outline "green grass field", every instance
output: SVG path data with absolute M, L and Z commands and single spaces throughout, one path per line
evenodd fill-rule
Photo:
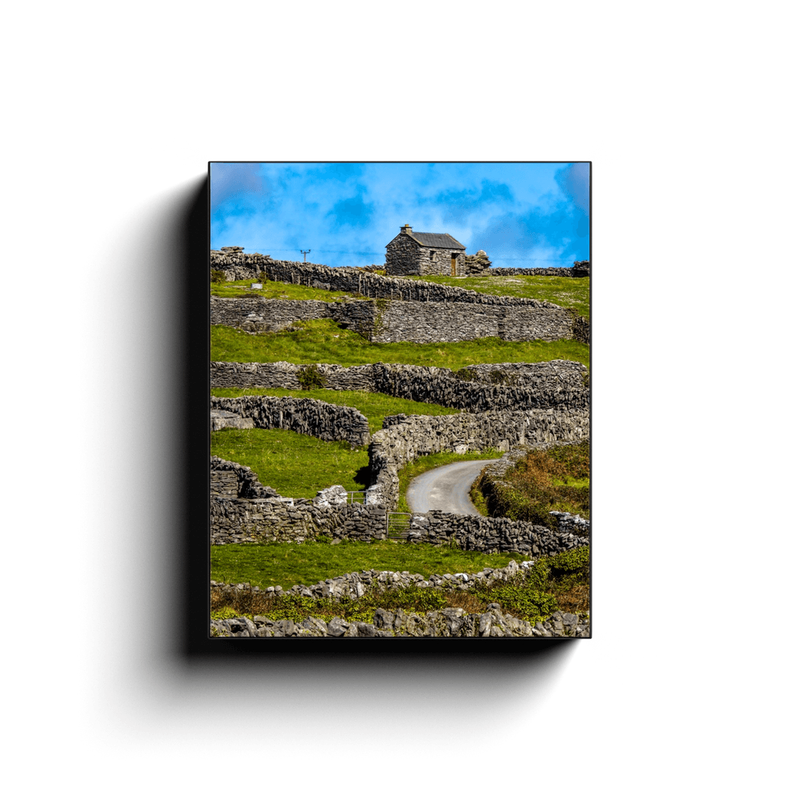
M 295 284 L 270 281 L 258 281 L 243 280 L 239 281 L 211 283 L 211 295 L 219 297 L 261 297 L 271 299 L 311 300 L 320 300 L 328 302 L 341 300 L 350 297 L 349 293 L 323 290 Z M 263 289 L 251 289 L 250 285 L 254 282 L 262 282 Z
M 326 579 L 361 570 L 407 571 L 425 575 L 460 572 L 475 573 L 487 567 L 505 567 L 513 557 L 520 563 L 527 558 L 519 554 L 490 555 L 482 553 L 424 544 L 409 544 L 405 542 L 377 541 L 371 543 L 343 541 L 337 544 L 309 542 L 300 544 L 278 543 L 212 546 L 211 551 L 212 580 L 228 583 L 246 583 L 263 588 L 278 585 L 286 589 L 296 584 L 308 585 Z
M 260 429 L 240 430 L 233 429 L 211 432 L 211 454 L 249 467 L 254 471 L 263 485 L 270 486 L 284 496 L 298 498 L 313 498 L 320 489 L 336 484 L 342 485 L 346 490 L 365 490 L 369 477 L 367 448 L 352 449 L 347 442 L 330 442 L 284 430 L 264 430 Z
M 225 397 L 239 397 L 248 395 L 285 396 L 316 399 L 334 404 L 356 408 L 367 417 L 371 434 L 382 428 L 384 416 L 399 414 L 417 414 L 434 416 L 460 413 L 458 409 L 449 408 L 433 404 L 413 401 L 394 397 L 385 394 L 360 391 L 344 391 L 321 389 L 309 390 L 216 388 L 211 391 L 212 396 Z
M 339 327 L 331 320 L 313 320 L 293 325 L 294 329 L 274 333 L 250 334 L 226 326 L 211 326 L 211 360 L 233 362 L 264 362 L 285 361 L 296 364 L 319 363 L 337 363 L 345 367 L 380 362 L 442 367 L 456 370 L 468 365 L 482 363 L 525 362 L 533 363 L 558 359 L 577 361 L 589 368 L 589 346 L 576 340 L 509 342 L 494 337 L 463 342 L 426 344 L 406 343 L 371 343 L 356 333 Z
M 587 319 L 590 319 L 590 278 L 579 278 L 536 276 L 491 276 L 457 278 L 444 276 L 411 276 L 413 280 L 418 280 L 468 289 L 481 293 L 541 300 L 551 302 L 566 308 L 572 308 Z

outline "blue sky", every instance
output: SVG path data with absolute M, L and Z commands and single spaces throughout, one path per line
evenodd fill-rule
M 246 252 L 261 252 L 283 260 L 304 260 L 300 250 L 310 250 L 306 260 L 333 266 L 383 264 L 386 245 L 407 222 L 415 232 L 449 233 L 465 245 L 468 254 L 484 249 L 495 267 L 567 267 L 577 260 L 589 259 L 589 164 L 585 163 L 211 163 L 211 247 L 242 246 Z

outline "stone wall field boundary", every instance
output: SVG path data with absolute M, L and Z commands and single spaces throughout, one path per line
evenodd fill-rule
M 314 364 L 327 389 L 376 392 L 414 401 L 431 403 L 475 413 L 493 410 L 561 407 L 584 408 L 589 406 L 588 372 L 581 363 L 560 360 L 528 364 L 484 364 L 466 368 L 475 380 L 461 380 L 451 369 L 380 363 L 349 367 L 330 364 Z M 298 374 L 313 365 L 297 365 L 286 362 L 256 363 L 211 362 L 211 387 L 302 389 Z M 493 385 L 490 380 L 500 382 L 513 385 Z
M 386 507 L 347 502 L 347 494 L 341 486 L 322 490 L 312 499 L 296 499 L 281 497 L 272 488 L 260 486 L 251 471 L 234 463 L 211 458 L 212 489 L 210 509 L 212 545 L 253 542 L 304 542 L 327 536 L 334 540 L 372 541 L 386 539 Z M 441 545 L 456 544 L 459 548 L 491 553 L 514 552 L 536 556 L 551 555 L 588 544 L 588 537 L 568 531 L 553 531 L 529 522 L 462 515 L 432 511 L 425 514 L 412 514 L 407 537 L 409 541 Z M 214 475 L 218 472 L 239 479 L 238 488 L 234 480 L 222 481 Z
M 490 295 L 456 287 L 409 279 L 378 275 L 355 267 L 331 267 L 319 264 L 276 260 L 258 253 L 247 254 L 240 252 L 234 254 L 211 251 L 211 270 L 224 270 L 227 280 L 256 280 L 263 272 L 269 280 L 361 295 L 366 298 L 426 302 L 466 303 L 495 306 L 522 306 L 563 310 L 560 306 L 549 302 L 532 299 Z
M 248 297 L 223 298 L 211 296 L 210 319 L 212 325 L 224 325 L 255 333 L 285 330 L 297 321 L 329 319 L 375 343 L 410 342 L 423 343 L 468 341 L 481 338 L 496 337 L 506 341 L 518 341 L 574 339 L 588 342 L 588 323 L 573 311 L 549 304 L 493 304 L 392 300 L 351 300 L 339 302 L 327 302 L 315 300 L 291 300 Z
M 212 636 L 244 638 L 302 637 L 339 638 L 417 637 L 421 638 L 518 637 L 588 638 L 590 634 L 589 620 L 571 613 L 556 611 L 546 620 L 532 625 L 528 622 L 503 613 L 499 606 L 492 604 L 485 613 L 468 614 L 459 608 L 451 608 L 419 614 L 376 609 L 372 623 L 358 621 L 348 622 L 338 617 L 326 622 L 320 618 L 309 617 L 298 623 L 288 619 L 276 620 L 257 615 L 252 618 L 238 617 L 211 621 L 210 630 Z
M 265 429 L 283 429 L 329 441 L 347 441 L 354 447 L 364 446 L 370 441 L 369 426 L 366 417 L 354 408 L 336 405 L 308 398 L 256 396 L 248 396 L 237 398 L 211 397 L 211 408 L 231 412 L 241 417 L 253 420 L 255 427 Z

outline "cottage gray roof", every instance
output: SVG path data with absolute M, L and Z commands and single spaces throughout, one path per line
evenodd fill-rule
M 420 244 L 426 247 L 466 249 L 465 246 L 458 242 L 455 238 L 448 234 L 413 232 L 407 235 L 409 235 Z

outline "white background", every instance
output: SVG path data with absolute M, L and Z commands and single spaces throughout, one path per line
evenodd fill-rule
M 400 3 L 266 3 L 44 3 L 26 5 L 4 14 L 3 331 L 4 550 L 4 673 L 5 785 L 16 785 L 11 796 L 210 797 L 226 791 L 259 796 L 386 797 L 431 796 L 789 797 L 796 749 L 797 355 L 793 343 L 797 290 L 796 50 L 786 3 Z M 175 227 L 211 160 L 593 160 L 594 638 L 534 655 L 468 660 L 389 658 L 366 660 L 186 659 L 175 653 L 172 438 L 175 379 Z

